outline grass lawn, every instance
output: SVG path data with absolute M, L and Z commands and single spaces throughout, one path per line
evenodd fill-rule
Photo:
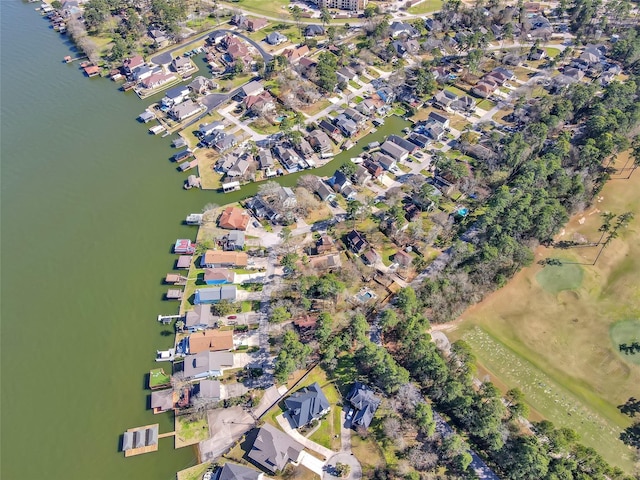
M 634 342 L 640 342 L 640 319 L 630 319 L 614 323 L 610 328 L 610 336 L 614 351 L 618 351 L 622 358 L 630 362 L 640 365 L 640 353 L 636 352 L 635 354 L 626 354 L 620 351 L 619 346 L 626 343 L 629 347 Z
M 457 95 L 458 96 L 464 96 L 468 94 L 464 91 L 456 87 L 451 85 L 447 85 L 445 88 L 445 90 L 446 90 Z
M 348 81 L 350 82 L 348 82 L 350 86 L 356 89 L 360 89 L 361 87 L 361 85 L 355 81 L 351 80 Z
M 204 474 L 211 466 L 211 462 L 207 462 L 200 464 L 177 472 L 177 480 L 201 480 Z
M 391 244 L 385 244 L 381 252 L 380 252 L 382 263 L 389 267 L 393 262 L 392 257 L 396 253 L 398 249 L 395 245 Z
M 354 455 L 362 465 L 363 475 L 367 478 L 377 469 L 385 466 L 385 460 L 379 445 L 371 438 L 362 439 L 359 435 L 352 433 L 352 450 Z
M 437 11 L 441 9 L 443 2 L 442 0 L 425 0 L 412 7 L 410 7 L 407 11 L 412 14 L 425 14 Z
M 158 387 L 163 385 L 170 384 L 171 380 L 170 375 L 167 375 L 162 368 L 158 368 L 150 371 L 149 384 L 150 387 Z
M 271 0 L 267 2 L 263 0 L 241 0 L 237 2 L 229 2 L 227 5 L 231 8 L 238 8 L 267 16 L 278 18 L 282 15 L 290 15 L 287 7 L 289 4 L 289 0 Z
M 364 99 L 362 97 L 358 96 L 357 96 L 353 99 L 353 103 L 357 104 L 361 103 Z
M 459 131 L 463 131 L 470 127 L 471 125 L 468 119 L 461 117 L 457 115 L 453 115 L 449 117 L 450 119 L 451 128 L 455 129 Z
M 337 366 L 332 375 L 332 379 L 335 380 L 335 384 L 341 393 L 346 396 L 353 383 L 358 380 L 358 371 L 355 364 L 355 360 L 353 356 L 349 354 L 343 354 L 338 359 Z
M 401 117 L 405 115 L 406 114 L 406 110 L 404 108 L 400 107 L 396 107 L 392 110 L 391 110 L 390 114 L 399 116 Z
M 180 448 L 185 446 L 192 445 L 209 438 L 209 427 L 206 415 L 201 418 L 192 421 L 183 416 L 175 416 L 175 429 L 176 433 L 175 442 L 176 448 Z
M 478 103 L 477 107 L 486 111 L 490 110 L 496 106 L 496 103 L 490 100 L 486 99 L 485 99 Z
M 556 57 L 561 53 L 560 49 L 552 47 L 545 47 L 544 50 L 545 50 L 547 55 L 551 58 L 555 58 Z
M 640 184 L 640 176 L 628 180 L 607 183 L 599 195 L 603 198 L 587 211 L 572 218 L 555 240 L 572 240 L 577 233 L 588 239 L 599 239 L 600 211 L 636 212 L 636 217 L 622 233 L 602 254 L 595 266 L 591 265 L 597 253 L 597 247 L 559 250 L 539 246 L 535 253 L 535 260 L 563 257 L 582 263 L 582 283 L 574 290 L 561 290 L 557 293 L 551 293 L 538 283 L 538 276 L 544 268 L 536 263 L 517 274 L 508 284 L 462 315 L 462 323 L 449 335 L 454 339 L 464 337 L 471 345 L 481 364 L 509 388 L 520 387 L 533 409 L 557 425 L 573 428 L 579 433 L 584 444 L 598 450 L 607 461 L 630 472 L 633 464 L 633 455 L 618 439 L 620 430 L 630 424 L 629 418 L 622 415 L 616 407 L 637 394 L 640 377 L 640 366 L 631 362 L 615 348 L 611 338 L 612 325 L 625 320 L 640 318 Z M 576 271 L 563 282 L 543 278 L 550 286 L 575 286 L 579 275 Z M 628 152 L 619 156 L 618 166 L 628 160 Z
M 567 290 L 576 290 L 582 285 L 584 270 L 580 265 L 566 263 L 562 265 L 546 265 L 542 270 L 538 272 L 535 278 L 542 288 L 553 294 L 557 294 L 562 291 Z
M 300 109 L 303 113 L 309 116 L 313 116 L 321 111 L 331 105 L 331 103 L 328 99 L 324 99 L 320 101 L 307 106 Z

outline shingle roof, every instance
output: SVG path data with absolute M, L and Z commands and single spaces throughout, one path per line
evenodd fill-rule
M 252 448 L 248 454 L 248 457 L 258 464 L 272 472 L 275 472 L 283 469 L 289 461 L 297 461 L 299 458 L 304 446 L 294 440 L 289 436 L 283 432 L 266 423 L 258 432 Z
M 307 387 L 299 390 L 290 396 L 284 401 L 289 411 L 289 414 L 296 428 L 306 425 L 314 419 L 319 418 L 323 412 L 331 407 L 319 384 L 317 382 Z
M 366 428 L 369 426 L 380 403 L 380 399 L 374 395 L 373 391 L 368 387 L 360 382 L 356 382 L 347 396 L 347 398 L 356 410 L 352 420 L 352 424 L 359 425 Z
M 221 467 L 218 475 L 217 480 L 258 480 L 263 474 L 255 469 L 232 463 L 227 463 L 222 467 Z

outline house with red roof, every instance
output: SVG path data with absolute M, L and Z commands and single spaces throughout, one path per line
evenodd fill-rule
M 231 230 L 246 230 L 250 219 L 248 212 L 240 208 L 230 206 L 223 211 L 219 219 L 218 224 L 220 228 Z

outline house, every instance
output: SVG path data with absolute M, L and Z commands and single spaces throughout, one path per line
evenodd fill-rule
M 528 56 L 528 59 L 534 61 L 538 61 L 544 59 L 546 56 L 546 52 L 544 49 L 538 48 L 530 52 Z
M 193 156 L 193 152 L 192 152 L 188 149 L 177 152 L 177 153 L 172 156 L 174 157 L 172 157 L 175 162 L 181 162 Z
M 203 109 L 201 105 L 191 100 L 187 100 L 175 106 L 168 113 L 177 121 L 182 121 L 185 119 L 200 113 Z
M 349 201 L 351 201 L 355 200 L 357 195 L 357 191 L 354 189 L 352 185 L 348 185 L 343 188 L 342 193 L 345 198 Z
M 305 28 L 304 32 L 304 36 L 307 37 L 323 36 L 325 33 L 324 27 L 323 27 L 319 25 L 309 25 Z
M 278 45 L 287 41 L 288 41 L 288 38 L 284 35 L 278 32 L 272 32 L 266 36 L 266 42 L 273 46 Z
M 387 137 L 387 141 L 391 142 L 397 145 L 406 150 L 411 154 L 412 154 L 419 150 L 418 146 L 410 141 L 403 138 L 397 135 L 390 135 Z
M 205 351 L 229 351 L 234 348 L 233 335 L 233 330 L 225 330 L 216 329 L 212 330 L 200 331 L 193 333 L 187 337 L 186 342 L 187 347 L 186 352 L 190 354 L 196 354 Z
M 349 248 L 355 253 L 358 254 L 362 252 L 369 245 L 364 238 L 360 233 L 353 229 L 346 237 Z
M 317 129 L 312 131 L 309 135 L 309 142 L 314 148 L 314 149 L 322 154 L 332 153 L 333 149 L 333 145 L 328 135 L 324 132 Z
M 144 66 L 145 66 L 145 62 L 142 56 L 138 55 L 131 57 L 127 58 L 123 61 L 123 65 L 124 71 L 126 75 L 133 75 L 134 72 Z
M 168 46 L 170 40 L 166 32 L 158 29 L 152 29 L 148 31 L 149 35 L 154 41 L 155 46 L 160 49 Z
M 348 118 L 352 120 L 360 127 L 361 127 L 365 124 L 367 119 L 366 116 L 356 110 L 352 108 L 348 108 L 344 110 L 344 115 Z
M 394 169 L 397 165 L 395 159 L 387 155 L 383 154 L 379 152 L 377 152 L 372 155 L 372 160 L 376 163 L 383 169 L 387 171 Z M 394 145 L 396 144 L 391 144 Z
M 415 37 L 419 36 L 418 31 L 411 25 L 407 23 L 399 22 L 395 21 L 391 23 L 389 28 L 389 32 L 392 38 L 395 38 L 401 35 L 411 37 Z
M 261 149 L 256 156 L 258 163 L 259 168 L 262 170 L 273 168 L 275 164 L 273 157 L 269 149 Z
M 330 411 L 330 404 L 317 382 L 307 387 L 305 387 L 297 391 L 284 400 L 287 410 L 287 415 L 291 424 L 295 428 L 299 428 L 307 425 L 313 421 L 320 418 Z
M 315 329 L 317 325 L 318 316 L 314 315 L 305 314 L 294 318 L 293 323 L 297 330 L 302 334 L 311 330 Z
M 295 146 L 296 151 L 303 157 L 309 157 L 315 154 L 313 147 L 312 148 L 310 144 L 306 139 L 302 138 L 299 143 L 299 144 Z
M 155 74 L 163 73 L 161 67 L 153 67 L 145 65 L 139 67 L 132 72 L 132 76 L 134 80 L 139 81 L 139 82 Z
M 232 302 L 236 300 L 237 291 L 235 285 L 224 285 L 219 287 L 215 287 L 198 289 L 195 292 L 195 298 L 194 303 L 195 305 L 206 304 L 214 304 L 224 300 Z
M 326 119 L 322 119 L 318 125 L 321 129 L 325 131 L 328 135 L 337 135 L 339 132 L 339 128 L 331 123 Z
M 190 58 L 182 56 L 176 58 L 172 60 L 170 68 L 179 74 L 182 75 L 186 73 L 194 68 Z
M 497 87 L 484 82 L 479 82 L 473 87 L 472 92 L 476 95 L 482 98 L 487 98 L 493 94 Z
M 224 128 L 224 124 L 219 121 L 215 121 L 207 124 L 202 124 L 199 126 L 198 135 L 202 138 L 213 134 L 217 131 L 222 131 Z
M 565 68 L 564 73 L 563 71 L 564 76 L 565 76 L 576 81 L 580 81 L 585 76 L 584 72 L 578 69 L 574 68 Z
M 287 59 L 290 63 L 294 63 L 298 62 L 301 58 L 310 53 L 310 51 L 307 45 L 303 45 L 301 46 L 285 50 L 283 54 Z
M 433 105 L 438 108 L 448 111 L 452 111 L 451 104 L 458 98 L 457 95 L 445 89 L 437 93 L 433 98 Z
M 174 246 L 174 253 L 179 254 L 184 254 L 186 253 L 191 254 L 195 253 L 195 249 L 196 245 L 189 239 L 177 239 Z
M 356 382 L 348 394 L 346 398 L 355 411 L 352 418 L 351 423 L 352 426 L 359 426 L 367 429 L 374 417 L 376 411 L 380 404 L 380 400 L 369 387 L 359 382 Z
M 341 133 L 345 136 L 348 137 L 352 136 L 356 134 L 358 130 L 358 125 L 352 120 L 348 118 L 344 114 L 340 114 L 336 119 L 335 124 L 339 128 Z
M 204 400 L 214 401 L 218 401 L 221 399 L 221 395 L 220 382 L 217 380 L 212 380 L 206 379 L 201 381 L 197 386 L 197 393 L 198 397 Z
M 197 354 L 192 354 L 185 357 L 183 365 L 184 377 L 198 379 L 212 376 L 217 377 L 222 375 L 224 369 L 234 367 L 234 354 L 230 352 L 214 352 L 204 351 Z
M 263 473 L 252 468 L 228 462 L 218 469 L 215 476 L 214 475 L 215 480 L 263 480 L 264 475 Z
M 226 175 L 231 178 L 238 177 L 242 177 L 248 171 L 250 164 L 249 160 L 243 156 L 237 159 L 233 166 L 227 170 Z
M 397 40 L 390 43 L 393 48 L 395 53 L 399 58 L 404 58 L 406 54 L 407 56 L 407 51 L 405 47 L 403 42 Z
M 206 43 L 209 45 L 217 45 L 221 43 L 226 38 L 227 34 L 225 31 L 213 31 L 207 38 Z
M 298 164 L 300 160 L 299 156 L 297 154 L 293 149 L 284 147 L 283 145 L 279 145 L 274 148 L 274 152 L 284 167 L 286 169 L 290 172 L 294 172 L 298 170 Z
M 215 321 L 214 317 L 211 312 L 211 307 L 208 305 L 196 305 L 193 310 L 187 312 L 184 318 L 185 328 L 191 332 L 208 328 L 214 325 Z
M 159 87 L 176 79 L 175 75 L 171 74 L 155 73 L 143 79 L 140 83 L 143 88 L 148 89 L 158 88 Z
M 250 32 L 254 32 L 259 30 L 267 26 L 268 25 L 268 21 L 266 19 L 262 18 L 248 18 L 246 22 L 246 27 Z
M 256 81 L 251 81 L 242 87 L 242 92 L 245 96 L 260 95 L 264 90 L 264 86 L 260 82 Z
M 151 392 L 151 408 L 155 414 L 166 412 L 174 409 L 174 393 L 173 389 L 166 389 L 164 390 L 156 390 Z
M 372 178 L 370 172 L 362 165 L 358 165 L 354 174 L 353 173 L 353 178 L 356 184 L 361 186 L 367 183 Z
M 276 108 L 275 100 L 268 91 L 263 91 L 257 95 L 250 95 L 244 98 L 243 102 L 244 102 L 246 108 L 253 113 L 259 115 L 264 115 L 270 113 L 274 113 Z
M 338 77 L 338 82 L 342 82 L 357 81 L 358 77 L 358 76 L 354 71 L 347 67 L 342 67 L 336 71 L 337 79 Z
M 224 239 L 224 250 L 228 251 L 243 250 L 245 245 L 245 234 L 243 231 L 235 230 L 228 233 Z
M 362 256 L 364 263 L 368 265 L 373 265 L 378 262 L 379 258 L 378 254 L 372 249 L 369 249 L 363 253 Z
M 384 172 L 384 168 L 377 162 L 376 161 L 367 159 L 362 165 L 366 168 L 369 173 L 371 174 L 372 178 L 376 179 L 381 176 Z
M 387 140 L 381 145 L 380 149 L 391 157 L 397 162 L 405 161 L 408 158 L 409 152 L 403 148 L 396 144 Z
M 445 133 L 444 129 L 439 123 L 435 122 L 430 122 L 425 126 L 424 131 L 425 133 L 434 140 L 438 141 L 442 139 Z
M 439 114 L 435 112 L 430 112 L 428 118 L 429 121 L 432 121 L 437 123 L 442 126 L 443 130 L 449 127 L 450 123 L 450 121 L 448 117 Z
M 333 250 L 335 246 L 333 239 L 328 235 L 324 233 L 316 242 L 316 250 L 317 254 L 324 254 L 328 252 Z
M 341 268 L 342 264 L 341 263 L 340 254 L 335 253 L 328 254 L 317 256 L 311 258 L 309 264 L 312 269 L 319 271 L 333 271 Z
M 336 170 L 333 176 L 327 181 L 333 188 L 337 193 L 341 193 L 346 186 L 350 186 L 351 183 L 347 176 L 340 170 Z
M 245 268 L 248 264 L 248 255 L 244 252 L 227 251 L 215 250 L 207 250 L 201 259 L 200 263 L 202 268 L 218 268 L 222 267 L 231 268 Z
M 230 206 L 224 209 L 218 221 L 218 226 L 221 228 L 231 230 L 246 230 L 250 219 L 249 213 L 245 210 L 237 207 Z
M 456 111 L 472 113 L 475 109 L 476 103 L 474 99 L 469 96 L 465 95 L 456 99 L 451 105 L 451 108 Z
M 229 150 L 237 145 L 237 139 L 234 134 L 229 134 L 222 132 L 219 136 L 218 134 L 214 144 L 215 148 L 221 152 Z
M 317 186 L 315 192 L 319 196 L 321 200 L 329 202 L 335 199 L 336 195 L 334 191 L 323 181 L 320 181 Z
M 176 105 L 182 102 L 188 98 L 190 90 L 187 86 L 179 86 L 177 87 L 171 88 L 166 91 L 164 96 L 161 102 L 165 106 L 172 107 L 170 106 Z
M 231 270 L 226 269 L 222 268 L 216 268 L 212 269 L 205 269 L 204 276 L 204 282 L 208 285 L 212 285 L 233 284 L 235 280 L 235 273 Z
M 412 133 L 409 137 L 409 140 L 416 145 L 421 148 L 424 148 L 429 144 L 430 140 L 427 136 L 420 134 L 416 133 Z
M 398 250 L 394 255 L 393 259 L 395 263 L 397 263 L 402 266 L 410 266 L 413 260 L 413 257 L 406 252 L 402 250 Z
M 253 444 L 247 455 L 254 463 L 264 468 L 270 472 L 275 473 L 284 470 L 288 462 L 299 463 L 304 446 L 293 439 L 288 435 L 269 424 L 264 424 L 258 431 Z
M 217 83 L 215 83 L 212 79 L 208 79 L 202 76 L 197 76 L 190 84 L 189 82 L 188 88 L 193 92 L 199 95 L 202 95 L 206 93 L 210 90 L 212 90 L 218 87 Z

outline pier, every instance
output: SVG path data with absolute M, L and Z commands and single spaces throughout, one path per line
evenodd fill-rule
M 134 456 L 152 452 L 158 450 L 158 439 L 163 437 L 158 435 L 159 428 L 159 424 L 154 424 L 145 426 L 128 429 L 123 436 L 123 442 L 122 449 L 124 452 L 125 457 Z M 170 435 L 164 434 L 166 436 Z
M 168 316 L 159 314 L 157 318 L 158 321 L 164 324 L 170 324 L 172 320 L 176 320 L 180 318 L 182 316 L 178 315 L 170 315 Z

